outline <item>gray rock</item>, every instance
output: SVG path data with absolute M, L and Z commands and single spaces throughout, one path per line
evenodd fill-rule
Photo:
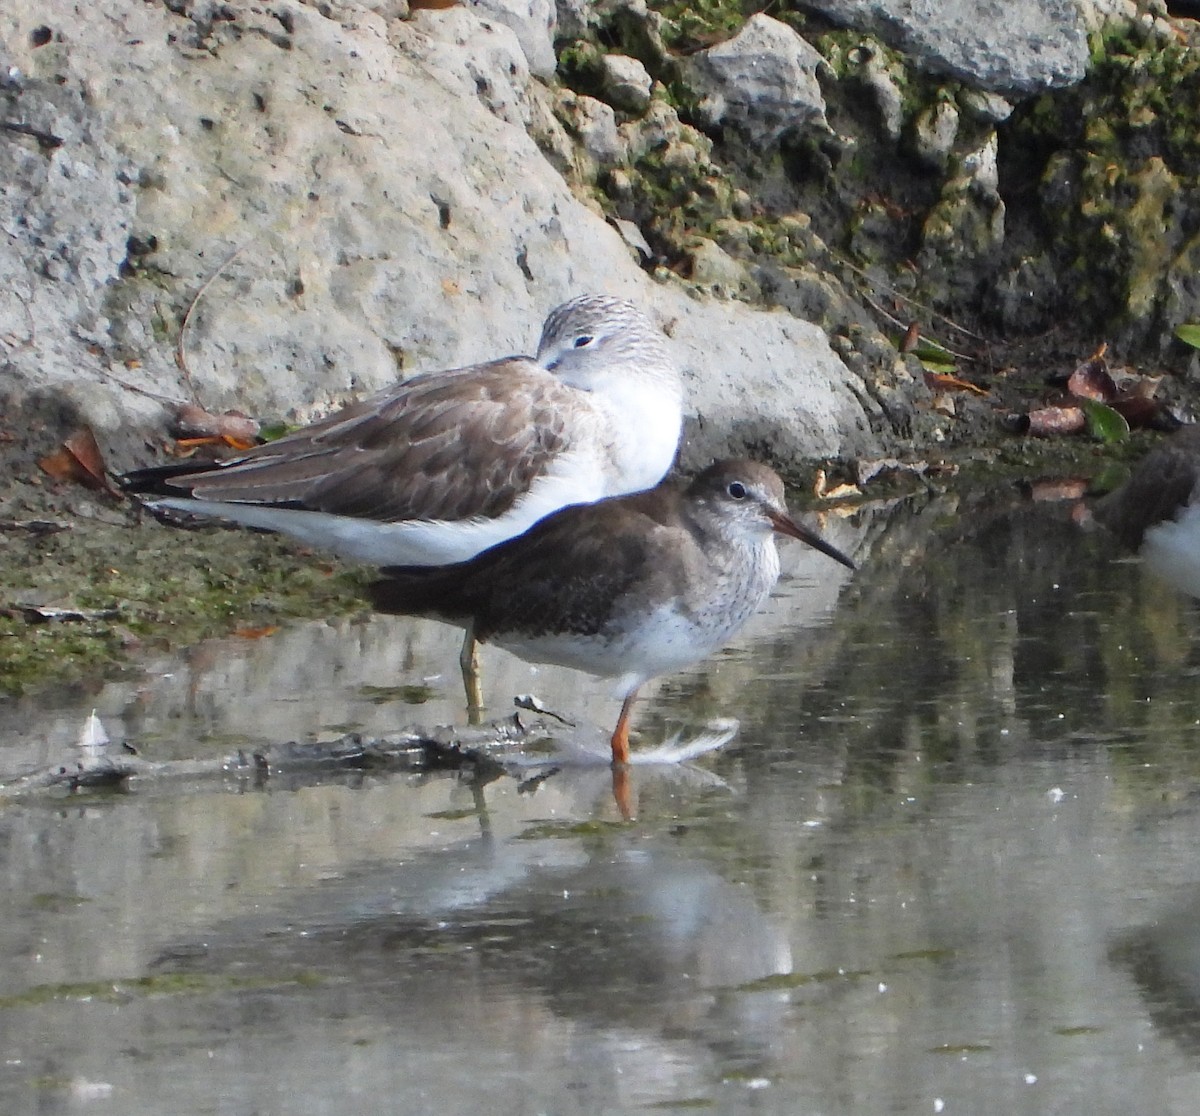
M 784 312 L 764 313 L 735 302 L 704 302 L 704 313 L 680 315 L 671 332 L 678 350 L 685 354 L 688 393 L 692 412 L 686 420 L 681 462 L 685 468 L 699 468 L 718 456 L 748 454 L 785 461 L 808 457 L 868 453 L 878 444 L 860 400 L 867 398 L 866 386 L 835 355 L 823 331 Z M 881 410 L 870 403 L 870 415 L 879 423 Z
M 819 52 L 785 24 L 761 14 L 753 15 L 735 37 L 691 57 L 687 78 L 703 98 L 699 106 L 700 116 L 710 125 L 735 125 L 755 146 L 773 144 L 788 128 L 812 124 L 827 130 L 824 101 L 816 73 L 825 63 Z
M 904 119 L 903 99 L 897 74 L 893 70 L 877 52 L 866 46 L 857 48 L 860 57 L 858 76 L 871 92 L 879 111 L 883 134 L 895 143 L 902 134 Z
M 471 8 L 505 25 L 514 32 L 524 53 L 530 72 L 544 80 L 553 76 L 557 65 L 554 49 L 557 15 L 554 0 L 467 0 Z
M 420 61 L 445 80 L 453 80 L 463 95 L 475 97 L 504 122 L 529 127 L 531 120 L 529 97 L 530 70 L 525 52 L 516 33 L 509 26 L 470 9 L 457 7 L 443 10 L 418 10 L 406 26 L 421 31 L 421 38 L 410 39 L 412 58 Z
M 730 255 L 714 241 L 701 238 L 689 246 L 690 269 L 689 280 L 700 290 L 720 298 L 742 297 L 752 300 L 759 292 L 746 264 Z
M 604 93 L 610 104 L 622 110 L 640 115 L 650 104 L 653 81 L 644 65 L 637 59 L 621 55 L 605 55 L 602 60 Z
M 969 188 L 985 199 L 999 200 L 999 141 L 995 133 L 990 133 L 978 148 L 963 155 L 961 161 L 961 174 L 969 181 Z
M 346 4 L 340 11 L 279 0 L 267 11 L 249 0 L 225 0 L 222 20 L 121 0 L 9 0 L 2 20 L 18 28 L 6 45 L 25 80 L 7 91 L 6 119 L 22 120 L 64 142 L 46 150 L 32 134 L 0 138 L 0 363 L 0 403 L 11 422 L 40 398 L 43 414 L 68 427 L 81 417 L 93 423 L 115 466 L 127 465 L 147 434 L 161 435 L 166 419 L 161 403 L 196 397 L 209 409 L 305 419 L 417 370 L 442 368 L 532 348 L 548 308 L 590 289 L 633 297 L 672 329 L 692 394 L 689 457 L 698 461 L 740 447 L 825 455 L 874 444 L 868 397 L 816 328 L 784 315 L 691 297 L 672 281 L 656 285 L 640 270 L 621 236 L 575 196 L 526 131 L 527 116 L 549 135 L 545 90 L 530 80 L 512 31 L 468 9 L 417 13 L 409 23 Z M 674 136 L 675 157 L 705 158 L 705 139 L 652 108 L 638 134 Z M 61 39 L 35 49 L 28 30 L 45 24 L 61 30 Z M 174 358 L 182 321 L 190 308 L 183 375 Z
M 627 148 L 617 128 L 614 110 L 610 105 L 591 97 L 580 95 L 575 100 L 575 130 L 586 154 L 600 167 L 615 165 L 624 159 Z
M 965 115 L 980 122 L 991 124 L 999 123 L 1007 119 L 1012 114 L 1013 106 L 1011 102 L 998 94 L 979 90 L 964 90 L 959 97 L 959 103 Z
M 809 0 L 809 5 L 837 23 L 871 32 L 930 72 L 948 75 L 988 91 L 1026 95 L 1075 83 L 1084 76 L 1088 61 L 1086 5 L 1074 0 Z
M 0 89 L 0 117 L 25 129 L 0 133 L 0 317 L 0 411 L 13 418 L 14 406 L 29 398 L 54 398 L 51 408 L 60 414 L 93 410 L 109 421 L 118 420 L 119 412 L 109 403 L 113 393 L 109 365 L 98 350 L 109 342 L 108 292 L 121 276 L 136 219 L 136 168 L 122 155 L 102 113 L 75 89 L 37 75 L 38 66 L 22 58 L 23 76 Z M 144 395 L 122 400 L 142 415 L 153 413 L 157 406 Z
M 587 33 L 590 22 L 590 14 L 594 7 L 590 0 L 556 0 L 556 18 L 557 34 L 567 40 L 582 39 Z
M 940 170 L 945 168 L 958 131 L 960 115 L 957 106 L 946 100 L 939 100 L 919 115 L 915 121 L 914 138 L 915 153 L 924 163 L 934 169 Z

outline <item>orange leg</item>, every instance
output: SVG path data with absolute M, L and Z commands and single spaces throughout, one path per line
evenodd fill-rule
M 628 822 L 636 819 L 636 810 L 631 773 L 627 765 L 614 765 L 611 772 L 613 797 L 622 820 Z
M 630 755 L 629 742 L 629 724 L 631 711 L 638 692 L 636 688 L 626 696 L 622 705 L 617 725 L 611 739 L 612 763 L 615 766 L 628 764 Z

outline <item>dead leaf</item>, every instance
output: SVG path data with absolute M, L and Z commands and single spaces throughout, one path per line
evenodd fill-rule
M 865 486 L 881 477 L 885 477 L 894 480 L 907 474 L 918 478 L 924 476 L 932 467 L 925 460 L 905 461 L 892 457 L 857 462 L 856 470 L 857 482 L 859 486 Z
M 920 338 L 920 327 L 918 322 L 914 321 L 909 324 L 901 342 L 899 350 L 903 355 L 912 352 L 917 348 Z
M 1160 417 L 1163 410 L 1162 404 L 1155 400 L 1135 393 L 1123 393 L 1110 401 L 1109 405 L 1125 419 L 1131 427 L 1152 427 Z
M 987 390 L 969 382 L 952 375 L 925 371 L 924 376 L 926 386 L 935 391 L 963 391 L 985 397 L 989 394 Z
M 1178 427 L 1179 421 L 1168 408 L 1164 401 L 1154 398 L 1162 377 L 1131 377 L 1123 383 L 1122 389 L 1109 405 L 1126 419 L 1131 427 L 1147 428 L 1170 431 Z
M 951 418 L 956 417 L 956 406 L 953 397 L 946 393 L 940 393 L 934 396 L 932 403 L 932 408 L 935 412 Z
M 830 501 L 838 500 L 857 499 L 862 497 L 863 493 L 857 486 L 847 483 L 843 483 L 834 486 L 826 491 L 822 496 L 822 499 Z
M 94 490 L 107 492 L 113 495 L 119 495 L 108 480 L 106 467 L 100 450 L 90 427 L 82 426 L 65 439 L 58 449 L 40 459 L 37 463 L 42 470 L 55 480 L 78 483 Z
M 862 491 L 853 484 L 845 483 L 836 483 L 831 485 L 824 469 L 818 469 L 814 477 L 813 494 L 815 498 L 828 501 L 844 499 L 853 499 L 862 497 Z
M 253 640 L 264 638 L 274 634 L 279 630 L 279 625 L 266 625 L 258 627 L 246 627 L 235 629 L 233 635 L 238 638 Z
M 1082 499 L 1088 491 L 1089 481 L 1084 478 L 1053 478 L 1035 481 L 1028 488 L 1030 499 L 1035 502 L 1057 502 Z
M 260 428 L 260 423 L 241 412 L 232 410 L 219 414 L 214 414 L 192 403 L 183 403 L 176 410 L 171 426 L 171 432 L 176 438 L 186 441 L 192 439 L 213 439 L 223 441 L 240 448 L 249 448 L 256 443 Z
M 1076 367 L 1067 380 L 1067 390 L 1076 397 L 1093 399 L 1108 404 L 1117 394 L 1117 387 L 1108 370 L 1107 362 L 1104 355 L 1107 349 L 1107 343 L 1102 343 L 1090 357 Z
M 1087 428 L 1087 419 L 1081 407 L 1062 406 L 1044 408 L 1028 412 L 1020 426 L 1024 428 L 1023 432 L 1033 436 L 1053 437 L 1079 433 Z

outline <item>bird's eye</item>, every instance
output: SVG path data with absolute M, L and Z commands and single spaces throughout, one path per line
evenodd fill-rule
M 574 346 L 576 349 L 585 347 L 593 343 L 594 337 L 590 335 L 581 335 L 574 340 Z
M 735 500 L 741 500 L 746 497 L 747 491 L 744 485 L 740 482 L 734 481 L 729 484 L 727 488 L 728 495 Z

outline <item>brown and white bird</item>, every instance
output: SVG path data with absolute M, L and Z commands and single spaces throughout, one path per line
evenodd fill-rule
M 724 645 L 763 603 L 777 582 L 780 568 L 774 534 L 796 537 L 852 569 L 851 559 L 787 515 L 782 480 L 769 467 L 742 459 L 715 463 L 685 487 L 668 481 L 649 491 L 566 508 L 526 532 L 461 564 L 434 569 L 392 568 L 368 589 L 369 600 L 381 612 L 432 617 L 466 626 L 468 637 L 495 643 L 529 661 L 562 665 L 617 680 L 623 704 L 610 746 L 614 765 L 628 763 L 630 714 L 639 687 L 650 678 L 689 666 Z
M 682 380 L 662 334 L 632 302 L 591 294 L 561 304 L 546 318 L 536 357 L 516 356 L 452 370 L 418 375 L 280 439 L 216 464 L 179 463 L 130 472 L 120 479 L 125 490 L 144 496 L 150 509 L 207 516 L 281 533 L 349 560 L 372 565 L 439 566 L 463 561 L 522 532 L 561 507 L 648 488 L 661 481 L 674 460 L 682 423 Z M 474 650 L 469 640 L 462 659 L 472 702 Z
M 1165 439 L 1142 460 L 1125 484 L 1098 501 L 1092 512 L 1094 519 L 1116 536 L 1128 549 L 1137 552 L 1151 569 L 1189 595 L 1200 597 L 1200 425 L 1185 426 Z

